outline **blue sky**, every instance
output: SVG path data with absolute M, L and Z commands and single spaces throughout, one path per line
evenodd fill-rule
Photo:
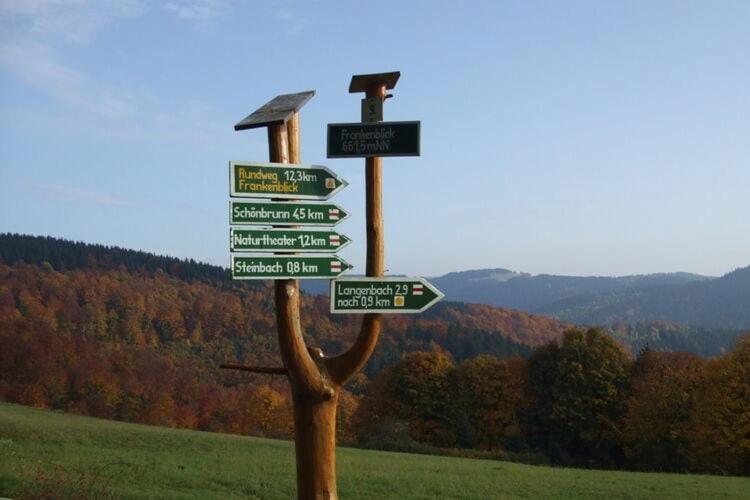
M 346 93 L 351 74 L 399 70 L 403 75 L 385 109 L 386 120 L 422 120 L 422 157 L 385 159 L 386 264 L 391 273 L 429 276 L 470 268 L 502 267 L 535 273 L 612 275 L 678 270 L 717 275 L 750 263 L 750 2 L 505 2 L 373 2 L 188 0 L 176 1 L 0 0 L 0 231 L 42 234 L 153 251 L 228 265 L 228 160 L 267 161 L 266 134 L 260 131 L 233 132 L 233 124 L 277 94 L 313 89 L 318 93 L 302 110 L 302 162 L 327 165 L 349 181 L 350 186 L 333 200 L 354 215 L 338 227 L 355 241 L 340 253 L 362 273 L 364 261 L 364 159 L 325 159 L 325 124 L 359 120 L 359 95 Z

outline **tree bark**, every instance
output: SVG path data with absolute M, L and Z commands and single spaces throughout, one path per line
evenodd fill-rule
M 376 157 L 365 158 L 366 204 L 366 235 L 367 239 L 366 272 L 367 277 L 382 277 L 384 272 L 384 228 L 382 206 L 382 158 Z M 381 331 L 382 314 L 364 314 L 359 335 L 352 347 L 344 353 L 326 360 L 326 365 L 332 379 L 336 383 L 342 385 L 365 366 L 375 348 Z M 367 88 L 366 97 L 386 98 L 386 84 L 375 84 Z
M 339 387 L 330 394 L 330 399 L 304 391 L 293 391 L 294 407 L 295 442 L 297 473 L 297 484 L 298 498 L 302 500 L 337 499 L 336 468 L 336 413 L 338 401 Z
M 293 402 L 298 499 L 337 499 L 335 465 L 335 438 L 336 408 L 340 386 L 331 382 L 323 363 L 323 354 L 320 349 L 308 348 L 305 344 L 300 321 L 300 297 L 298 280 L 275 280 L 274 287 L 277 327 L 281 356 L 289 378 L 293 396 Z M 271 162 L 284 163 L 299 163 L 301 156 L 299 146 L 299 118 L 296 112 L 286 125 L 269 125 L 269 154 Z

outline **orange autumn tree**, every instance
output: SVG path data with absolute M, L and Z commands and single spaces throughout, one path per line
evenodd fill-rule
M 524 440 L 520 424 L 520 412 L 525 376 L 525 361 L 520 358 L 502 359 L 487 355 L 482 355 L 457 365 L 454 376 L 455 384 L 454 388 L 458 414 L 454 424 L 458 430 L 460 446 L 487 450 L 508 449 L 518 452 L 523 446 Z
M 454 365 L 448 356 L 440 351 L 407 353 L 400 362 L 384 371 L 374 382 L 369 385 L 365 396 L 358 407 L 356 419 L 360 436 L 375 436 L 379 433 L 399 433 L 398 429 L 383 429 L 382 424 L 405 422 L 408 427 L 408 435 L 414 440 L 443 447 L 456 445 L 456 436 L 452 429 L 454 413 L 451 385 L 451 378 Z
M 646 351 L 639 356 L 632 369 L 631 389 L 626 403 L 627 409 L 623 425 L 623 442 L 628 463 L 637 469 L 644 470 L 679 471 L 685 470 L 689 456 L 691 439 L 688 424 L 695 405 L 697 390 L 704 376 L 705 360 L 693 354 Z
M 739 339 L 734 349 L 728 354 L 711 361 L 706 368 L 707 375 L 697 394 L 695 407 L 689 427 L 693 442 L 690 459 L 692 467 L 696 470 L 727 474 L 750 475 L 750 332 Z

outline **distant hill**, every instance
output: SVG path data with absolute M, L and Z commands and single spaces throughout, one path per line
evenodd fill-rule
M 734 329 L 750 329 L 750 266 L 738 269 L 719 278 L 680 284 L 669 284 L 568 298 L 537 308 L 536 313 L 550 315 L 562 320 L 582 324 L 607 324 L 617 322 L 650 321 L 664 321 L 704 327 Z
M 186 348 L 212 364 L 234 360 L 246 362 L 278 362 L 272 294 L 269 281 L 232 281 L 226 268 L 137 251 L 43 237 L 0 234 L 0 299 L 7 296 L 8 318 L 19 317 L 23 322 L 8 324 L 7 332 L 32 319 L 26 312 L 40 308 L 59 332 L 72 337 L 86 331 L 85 336 L 107 342 L 156 346 L 160 349 Z M 558 337 L 567 325 L 548 317 L 535 317 L 527 313 L 483 305 L 443 302 L 423 314 L 387 316 L 379 348 L 367 368 L 369 376 L 399 360 L 405 351 L 444 349 L 459 361 L 484 352 L 500 356 L 527 355 L 531 348 Z M 360 315 L 330 315 L 327 296 L 304 296 L 302 316 L 307 337 L 329 355 L 345 349 L 357 337 Z M 18 305 L 26 295 L 34 298 L 34 306 L 26 308 Z
M 447 300 L 483 304 L 532 312 L 546 305 L 563 299 L 601 293 L 607 293 L 670 284 L 682 284 L 709 280 L 714 278 L 690 273 L 663 273 L 617 277 L 588 277 L 549 275 L 545 274 L 537 275 L 500 268 L 453 272 L 428 279 L 445 294 Z M 306 280 L 303 284 L 303 291 L 313 294 L 328 294 L 329 281 L 320 280 Z
M 37 279 L 52 272 L 69 282 L 78 283 L 80 298 L 62 297 L 65 286 L 48 291 L 43 286 L 35 292 L 53 303 L 69 303 L 73 309 L 63 313 L 78 319 L 78 323 L 63 322 L 67 329 L 97 332 L 97 338 L 129 342 L 133 332 L 122 331 L 126 324 L 139 325 L 136 342 L 165 347 L 182 345 L 191 337 L 201 337 L 201 342 L 188 341 L 191 350 L 217 364 L 234 356 L 245 362 L 278 360 L 269 281 L 232 281 L 226 268 L 144 252 L 46 237 L 0 234 L 0 267 L 6 263 L 6 274 L 0 276 L 0 292 L 12 294 L 15 303 L 23 289 L 16 285 L 40 286 Z M 443 349 L 460 361 L 484 352 L 501 356 L 529 354 L 530 349 L 558 337 L 570 323 L 617 324 L 606 329 L 635 352 L 646 345 L 657 350 L 686 350 L 710 357 L 729 348 L 738 333 L 732 325 L 717 329 L 680 326 L 671 321 L 642 321 L 639 315 L 603 314 L 590 322 L 584 302 L 600 296 L 595 294 L 562 304 L 561 310 L 544 311 L 545 316 L 478 303 L 443 301 L 421 315 L 387 316 L 383 338 L 366 371 L 370 376 L 398 360 L 405 351 Z M 710 281 L 704 277 L 680 273 L 616 278 L 581 278 L 544 275 L 536 276 L 499 269 L 453 273 L 431 280 L 450 295 L 450 288 L 474 283 L 480 287 L 501 285 L 541 290 L 556 289 L 550 296 L 597 287 L 601 289 L 668 282 L 684 282 L 691 287 L 718 282 L 720 290 L 737 279 L 726 278 Z M 305 296 L 303 316 L 308 337 L 327 353 L 338 353 L 355 338 L 359 324 L 359 315 L 330 315 L 327 296 Z M 75 312 L 79 307 L 92 308 L 108 321 L 92 324 L 86 323 L 88 315 Z M 749 296 L 738 288 L 718 305 L 741 302 Z M 86 305 L 91 290 L 99 290 L 96 305 Z M 166 323 L 159 315 L 168 310 L 171 316 Z M 115 276 L 119 289 L 109 289 Z M 139 311 L 122 300 L 124 295 Z M 302 286 L 315 282 L 302 280 Z
M 10 265 L 22 262 L 32 264 L 49 263 L 54 269 L 63 271 L 86 268 L 106 270 L 123 268 L 128 271 L 140 271 L 153 272 L 158 270 L 186 281 L 222 282 L 228 283 L 232 282 L 229 270 L 218 266 L 197 262 L 192 259 L 182 259 L 112 246 L 72 241 L 48 236 L 36 236 L 7 233 L 0 233 L 0 261 Z
M 616 277 L 587 277 L 550 275 L 546 274 L 536 275 L 515 272 L 505 269 L 499 268 L 456 272 L 430 279 L 446 296 L 447 300 L 452 300 L 475 303 L 480 303 L 532 312 L 548 304 L 568 298 L 604 293 L 610 293 L 669 284 L 681 284 L 706 281 L 713 278 L 689 273 L 665 273 Z

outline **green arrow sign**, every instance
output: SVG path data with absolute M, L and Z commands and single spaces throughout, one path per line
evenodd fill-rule
M 350 278 L 331 280 L 331 313 L 419 313 L 430 307 L 440 300 L 444 295 L 423 278 L 397 278 Z
M 230 249 L 234 252 L 274 252 L 285 251 L 314 253 L 323 252 L 334 253 L 351 242 L 348 237 L 333 231 L 321 231 L 298 229 L 245 229 L 232 227 L 230 231 Z
M 352 267 L 348 263 L 336 256 L 256 256 L 232 255 L 231 261 L 232 279 L 295 279 L 299 278 L 322 279 L 335 278 Z
M 284 203 L 278 202 L 253 202 L 230 200 L 230 224 L 247 225 L 292 225 L 315 226 L 334 226 L 348 217 L 348 213 L 336 205 L 330 204 L 297 203 L 291 202 Z
M 323 200 L 328 199 L 348 184 L 325 166 L 317 166 L 294 165 L 278 163 L 250 163 L 230 161 L 230 196 L 235 197 L 290 199 L 306 199 Z

